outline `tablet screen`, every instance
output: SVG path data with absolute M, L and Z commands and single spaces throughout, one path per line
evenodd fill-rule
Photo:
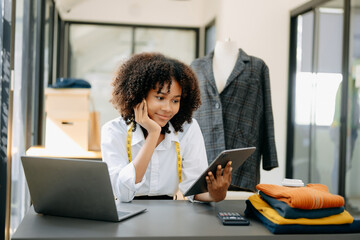
M 210 170 L 216 177 L 216 169 L 218 165 L 221 165 L 223 169 L 229 161 L 232 161 L 232 165 L 233 171 L 239 168 L 246 160 L 255 150 L 255 147 L 249 147 L 247 148 L 242 148 L 226 150 L 220 153 L 217 157 L 209 166 L 199 177 L 185 193 L 184 196 L 188 196 L 197 194 L 205 192 L 208 192 L 207 188 L 207 184 L 205 178 Z

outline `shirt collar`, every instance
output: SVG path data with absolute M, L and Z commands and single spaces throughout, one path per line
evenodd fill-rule
M 145 140 L 143 132 L 140 127 L 139 124 L 137 124 L 135 132 L 132 133 L 132 137 L 131 144 L 133 146 L 139 143 L 140 142 Z M 128 125 L 127 130 L 128 131 L 129 129 L 132 125 Z
M 165 134 L 165 139 L 159 145 L 159 150 L 171 148 L 170 147 L 175 144 L 173 143 L 175 142 L 179 142 L 180 144 L 178 133 L 175 133 L 175 131 L 173 126 L 169 121 L 169 127 L 170 133 Z
M 178 133 L 175 133 L 175 131 L 173 126 L 169 121 L 169 127 L 170 133 L 166 133 L 165 135 L 165 139 L 163 141 L 159 146 L 162 150 L 162 146 L 165 148 L 169 148 L 170 144 L 173 144 L 173 142 L 179 142 L 180 144 Z M 138 124 L 134 133 L 133 131 L 131 145 L 133 146 L 137 144 L 142 141 L 145 141 L 145 138 L 140 126 Z M 130 124 L 127 128 L 127 131 L 130 127 Z

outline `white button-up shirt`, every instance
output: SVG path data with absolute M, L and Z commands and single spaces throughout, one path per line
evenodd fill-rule
M 183 127 L 183 132 L 174 133 L 174 129 L 170 122 L 169 126 L 170 134 L 165 134 L 165 138 L 155 149 L 145 174 L 141 182 L 135 185 L 135 169 L 133 163 L 129 163 L 126 148 L 126 137 L 129 126 L 125 124 L 123 119 L 119 117 L 107 123 L 102 127 L 101 144 L 102 158 L 108 165 L 111 180 L 114 192 L 117 198 L 124 202 L 131 201 L 135 196 L 148 195 L 166 195 L 173 196 L 179 188 L 183 194 L 203 172 L 208 166 L 204 141 L 199 125 L 194 118 L 191 124 L 185 123 Z M 134 159 L 144 144 L 145 139 L 140 126 L 137 126 L 136 131 L 132 133 L 131 150 L 132 159 Z M 180 151 L 182 159 L 182 182 L 179 184 L 177 168 L 177 156 L 174 142 L 180 142 Z

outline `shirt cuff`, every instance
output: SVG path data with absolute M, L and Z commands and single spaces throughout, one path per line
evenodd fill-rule
M 124 167 L 120 172 L 119 176 L 119 180 L 120 186 L 119 185 L 120 192 L 121 198 L 120 196 L 121 201 L 126 202 L 131 201 L 134 197 L 136 193 L 146 181 L 146 177 L 144 176 L 140 183 L 135 184 L 135 179 L 136 175 L 135 168 L 133 164 L 134 163 L 130 163 Z

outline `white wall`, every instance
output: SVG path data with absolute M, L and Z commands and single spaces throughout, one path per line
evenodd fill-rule
M 219 9 L 216 26 L 218 30 L 217 35 L 217 40 L 223 40 L 230 37 L 232 40 L 237 42 L 239 47 L 243 49 L 248 54 L 262 58 L 267 64 L 269 68 L 271 85 L 273 110 L 275 126 L 275 135 L 278 154 L 279 168 L 269 171 L 262 171 L 261 176 L 261 182 L 272 183 L 279 183 L 285 177 L 287 109 L 288 71 L 289 45 L 290 15 L 290 11 L 300 5 L 301 5 L 309 0 L 251 0 L 221 0 L 221 6 Z
M 286 133 L 287 119 L 288 62 L 290 19 L 290 11 L 310 0 L 199 0 L 182 1 L 166 0 L 59 0 L 55 2 L 60 5 L 62 18 L 68 20 L 79 20 L 131 24 L 201 27 L 201 29 L 216 17 L 217 39 L 222 40 L 230 37 L 234 41 L 248 54 L 262 58 L 269 65 L 271 85 L 273 110 L 275 125 L 275 135 L 280 167 L 269 172 L 261 171 L 261 182 L 278 183 L 285 177 Z

